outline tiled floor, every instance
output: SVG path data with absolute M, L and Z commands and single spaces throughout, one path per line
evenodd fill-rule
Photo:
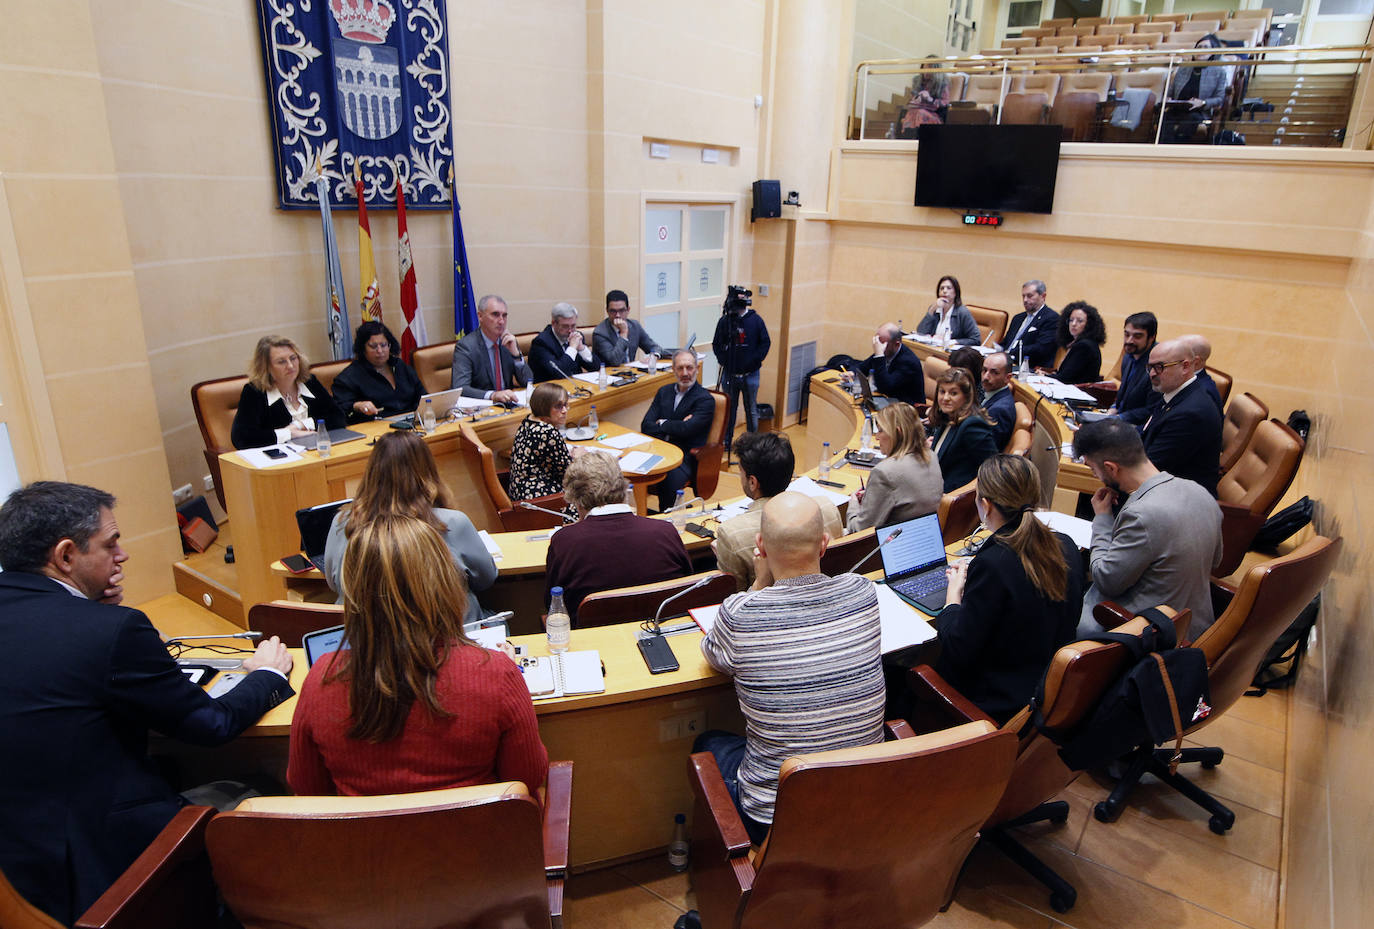
M 1109 929 L 1154 929 L 1275 928 L 1278 902 L 1282 799 L 1287 697 L 1281 692 L 1244 699 L 1206 730 L 1206 744 L 1223 746 L 1228 756 L 1212 771 L 1189 770 L 1186 775 L 1227 803 L 1236 812 L 1236 826 L 1224 837 L 1209 832 L 1205 813 L 1149 777 L 1118 822 L 1104 825 L 1092 817 L 1092 805 L 1107 794 L 1107 784 L 1085 774 L 1062 795 L 1072 805 L 1069 820 L 1062 826 L 1038 825 L 1021 830 L 1021 840 L 1078 888 L 1078 903 L 1068 914 L 1054 914 L 1043 888 L 994 849 L 979 845 L 969 859 L 950 910 L 929 925 L 946 929 L 998 927 Z M 689 875 L 672 873 L 664 859 L 660 858 L 571 877 L 567 887 L 565 925 L 603 929 L 667 929 L 692 903 Z

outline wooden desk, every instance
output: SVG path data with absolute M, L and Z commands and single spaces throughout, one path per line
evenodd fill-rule
M 370 453 L 369 440 L 389 430 L 386 422 L 371 422 L 352 427 L 369 438 L 335 446 L 329 459 L 321 459 L 315 451 L 305 452 L 301 460 L 265 469 L 251 467 L 234 452 L 220 456 L 222 482 L 233 527 L 239 610 L 230 619 L 244 626 L 249 606 L 286 596 L 285 583 L 270 570 L 274 560 L 299 548 L 299 535 L 294 516 L 297 509 L 351 496 L 359 482 Z M 455 495 L 457 508 L 468 514 L 479 528 L 500 529 L 477 467 L 460 450 L 458 425 L 445 423 L 426 437 L 443 477 Z M 595 403 L 600 421 L 636 430 L 657 389 L 673 380 L 670 372 L 641 376 L 634 384 L 602 390 L 575 379 L 561 382 L 571 392 L 579 387 L 590 391 L 590 396 L 571 398 L 569 421 L 582 420 Z M 502 411 L 497 409 L 479 417 L 474 427 L 480 439 L 496 451 L 509 449 L 518 426 L 529 410 Z

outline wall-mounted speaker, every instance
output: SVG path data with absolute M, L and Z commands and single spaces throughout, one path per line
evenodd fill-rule
M 777 218 L 781 216 L 781 195 L 780 182 L 776 180 L 758 180 L 753 183 L 753 207 L 751 213 L 751 222 L 764 218 Z

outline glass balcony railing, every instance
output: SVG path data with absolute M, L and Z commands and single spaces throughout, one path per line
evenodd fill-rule
M 849 139 L 915 139 L 920 125 L 930 123 L 1037 123 L 1063 126 L 1064 141 L 1151 144 L 1171 143 L 1370 148 L 1370 121 L 1352 128 L 1352 104 L 1372 48 L 1368 45 L 1103 50 L 1008 49 L 964 58 L 864 61 L 857 65 Z

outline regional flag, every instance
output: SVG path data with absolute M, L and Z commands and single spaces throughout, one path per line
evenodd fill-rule
M 334 360 L 350 359 L 352 352 L 352 335 L 350 327 L 335 233 L 329 199 L 328 182 L 322 167 L 317 165 L 316 191 L 319 199 L 323 233 L 323 246 L 326 268 L 325 302 L 327 330 Z
M 478 327 L 477 310 L 473 287 L 471 281 L 461 220 L 461 210 L 456 194 L 456 186 L 452 170 L 450 170 L 450 179 L 453 209 L 454 312 L 454 330 L 456 339 L 461 339 L 465 334 L 476 331 Z
M 424 321 L 418 310 L 416 288 L 416 276 L 413 265 L 411 243 L 408 235 L 403 185 L 398 174 L 396 185 L 399 269 L 400 277 L 400 302 L 406 325 L 401 337 L 401 358 L 409 364 L 413 352 L 418 347 L 429 344 Z
M 358 205 L 358 223 L 361 305 L 362 321 L 381 321 L 381 313 L 380 290 L 376 272 L 365 199 L 359 166 L 355 163 L 354 168 L 356 193 Z

